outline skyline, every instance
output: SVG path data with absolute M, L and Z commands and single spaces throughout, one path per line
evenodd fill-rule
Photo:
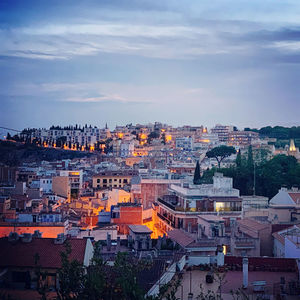
M 107 122 L 110 128 L 118 124 L 160 122 L 177 126 L 187 124 L 211 127 L 217 123 L 234 125 L 240 128 L 246 127 L 257 128 L 269 125 L 296 126 L 300 124 L 297 112 L 300 108 L 298 79 L 300 74 L 300 4 L 295 1 L 250 1 L 227 1 L 218 2 L 168 1 L 164 3 L 157 1 L 106 1 L 96 2 L 50 1 L 0 1 L 0 37 L 2 42 L 0 46 L 0 78 L 1 126 L 22 129 L 28 127 L 49 127 L 53 125 L 83 124 L 88 123 L 102 128 Z

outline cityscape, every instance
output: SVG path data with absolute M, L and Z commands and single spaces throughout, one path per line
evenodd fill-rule
M 77 1 L 1 0 L 0 6 L 0 296 L 4 300 L 263 300 L 292 300 L 300 298 L 300 191 L 299 52 L 300 4 L 295 0 L 236 1 L 145 0 Z

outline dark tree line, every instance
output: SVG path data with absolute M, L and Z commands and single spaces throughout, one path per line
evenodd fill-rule
M 224 168 L 218 169 L 213 168 L 204 172 L 201 178 L 201 183 L 211 183 L 213 175 L 216 171 L 221 172 L 226 176 L 233 178 L 233 186 L 240 190 L 240 195 L 253 195 L 253 194 L 265 196 L 270 198 L 274 196 L 281 187 L 300 187 L 300 165 L 294 156 L 278 155 L 267 161 L 267 154 L 263 149 L 258 153 L 257 158 L 253 159 L 253 152 L 251 147 L 249 147 L 247 155 L 243 155 L 239 152 L 236 158 L 236 165 L 229 168 Z
M 245 128 L 246 131 L 253 131 L 258 132 L 261 137 L 267 137 L 281 139 L 291 139 L 300 138 L 300 126 L 287 127 L 279 126 L 272 127 L 270 126 L 265 126 L 267 127 L 263 127 L 260 129 L 255 129 Z

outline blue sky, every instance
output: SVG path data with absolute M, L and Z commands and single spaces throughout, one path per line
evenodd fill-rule
M 0 0 L 0 126 L 21 129 L 25 127 L 48 127 L 54 124 L 66 125 L 75 123 L 102 126 L 107 122 L 112 129 L 117 124 L 158 122 L 166 122 L 176 126 L 186 124 L 212 126 L 217 123 L 236 125 L 240 128 L 270 125 L 300 125 L 300 2 L 296 0 L 259 0 L 145 1 L 141 0 L 133 1 L 29 1 Z

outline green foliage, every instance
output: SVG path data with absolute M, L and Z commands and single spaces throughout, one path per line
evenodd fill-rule
M 294 126 L 289 128 L 289 127 L 276 126 L 274 127 L 268 126 L 260 129 L 259 130 L 255 129 L 245 128 L 245 130 L 258 132 L 262 137 L 267 137 L 281 139 L 289 139 L 300 138 L 300 126 Z
M 200 184 L 201 182 L 200 167 L 199 161 L 197 161 L 194 173 L 194 177 L 193 182 L 195 184 Z
M 209 158 L 214 158 L 217 160 L 218 164 L 218 168 L 220 169 L 220 165 L 223 159 L 232 155 L 233 154 L 237 153 L 236 152 L 235 148 L 231 146 L 227 146 L 223 145 L 214 148 L 207 152 L 206 155 Z
M 83 265 L 76 260 L 70 261 L 69 257 L 71 253 L 71 247 L 67 240 L 65 243 L 66 251 L 61 253 L 62 268 L 58 271 L 59 280 L 59 284 L 60 288 L 57 292 L 59 300 L 80 299 L 80 295 L 84 287 L 84 279 L 85 271 Z
M 255 194 L 272 198 L 283 185 L 289 188 L 293 186 L 299 186 L 300 182 L 300 165 L 294 156 L 278 155 L 267 161 L 266 159 L 262 158 L 255 163 L 255 179 L 256 183 L 255 190 Z M 254 173 L 254 169 L 249 162 L 249 154 L 247 158 L 238 154 L 237 158 L 239 161 L 235 167 L 223 168 L 218 171 L 229 177 L 233 177 L 233 186 L 240 190 L 241 195 L 253 195 Z M 204 171 L 204 172 L 201 178 L 201 183 L 211 183 L 216 169 L 212 169 Z M 261 156 L 262 157 L 266 156 L 264 152 Z
M 147 143 L 150 144 L 152 140 L 152 139 L 156 139 L 159 138 L 160 135 L 159 132 L 155 131 L 154 131 L 150 132 L 150 133 L 147 138 Z

